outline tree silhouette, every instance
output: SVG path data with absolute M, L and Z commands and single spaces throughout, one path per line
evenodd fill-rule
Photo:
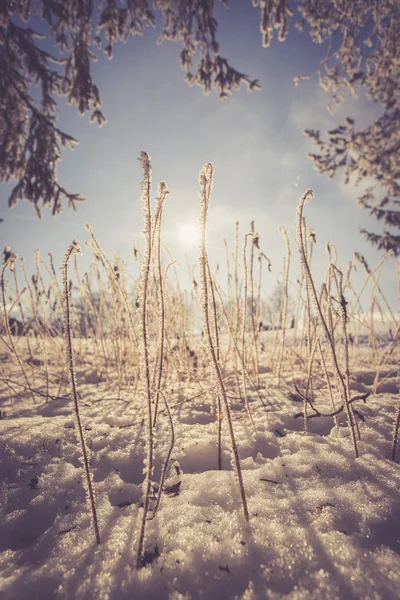
M 102 4 L 88 0 L 3 0 L 0 4 L 0 173 L 2 181 L 17 180 L 9 198 L 9 207 L 24 197 L 32 202 L 39 217 L 42 207 L 50 207 L 54 215 L 60 212 L 65 200 L 73 209 L 82 196 L 70 193 L 57 182 L 56 169 L 62 147 L 73 147 L 77 141 L 56 126 L 57 96 L 67 96 L 69 103 L 77 105 L 80 114 L 90 113 L 90 120 L 101 125 L 105 122 L 98 89 L 91 76 L 91 63 L 95 58 L 96 49 L 101 48 L 111 59 L 114 44 L 155 26 L 157 11 L 164 19 L 159 41 L 169 40 L 181 43 L 180 60 L 188 85 L 198 84 L 206 94 L 215 89 L 222 99 L 244 84 L 251 90 L 259 88 L 258 82 L 235 69 L 220 53 L 217 39 L 216 0 L 105 0 Z M 400 2 L 394 0 L 253 0 L 253 6 L 259 11 L 262 45 L 268 48 L 276 32 L 280 41 L 287 39 L 289 19 L 293 19 L 297 29 L 308 33 L 314 43 L 326 45 L 327 53 L 316 74 L 322 88 L 331 95 L 330 110 L 335 111 L 349 92 L 355 95 L 360 91 L 382 108 L 381 115 L 368 127 L 357 130 L 355 122 L 348 117 L 343 124 L 324 135 L 315 130 L 306 130 L 307 134 L 317 146 L 317 153 L 310 155 L 318 171 L 333 176 L 343 168 L 346 182 L 369 183 L 359 197 L 360 204 L 388 227 L 400 228 L 399 158 L 400 138 Z M 400 254 L 400 236 L 385 230 L 382 235 L 364 231 L 369 241 L 381 248 Z M 47 25 L 54 52 L 50 54 L 39 47 L 40 36 L 32 25 L 39 16 Z M 32 83 L 39 87 L 39 96 L 32 93 Z

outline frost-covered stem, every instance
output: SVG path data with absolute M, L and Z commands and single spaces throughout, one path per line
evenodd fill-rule
M 232 292 L 228 297 L 234 297 L 234 301 L 230 304 L 229 309 L 232 321 L 235 325 L 230 331 L 229 340 L 229 349 L 233 342 L 233 351 L 232 355 L 233 361 L 233 366 L 238 396 L 239 396 L 241 401 L 243 401 L 242 393 L 240 383 L 240 375 L 237 362 L 237 355 L 234 348 L 237 346 L 237 341 L 239 322 L 239 297 L 238 274 L 238 232 L 239 224 L 237 221 L 235 225 L 236 230 L 235 243 L 235 253 L 232 253 L 234 264 L 234 294 L 232 289 L 230 269 L 227 246 L 226 245 L 228 276 L 228 290 Z
M 258 256 L 259 264 L 258 288 L 257 297 L 257 323 L 263 322 L 264 316 L 264 309 L 263 304 L 261 299 L 262 283 L 262 268 L 263 258 L 267 262 L 267 266 L 269 273 L 271 270 L 271 262 L 269 258 L 261 251 Z
M 85 227 L 90 235 L 93 250 L 102 258 L 108 270 L 108 276 L 111 283 L 111 288 L 113 293 L 112 282 L 115 284 L 129 320 L 133 346 L 134 346 L 135 352 L 138 345 L 138 341 L 137 337 L 135 324 L 132 310 L 127 299 L 126 293 L 123 288 L 117 273 L 102 249 L 92 230 L 90 223 L 85 223 Z M 139 376 L 139 361 L 137 361 L 137 370 L 135 376 L 135 382 L 137 383 Z M 116 299 L 113 292 L 114 305 L 117 305 Z
M 137 555 L 137 567 L 141 567 L 144 550 L 145 531 L 151 492 L 151 480 L 153 469 L 153 442 L 152 399 L 150 375 L 150 369 L 147 328 L 147 306 L 150 270 L 151 264 L 151 208 L 150 204 L 151 186 L 151 165 L 149 155 L 145 152 L 141 152 L 140 161 L 145 174 L 142 183 L 142 194 L 144 218 L 144 227 L 143 234 L 145 238 L 145 250 L 141 269 L 139 307 L 140 340 L 139 345 L 142 366 L 141 371 L 144 377 L 146 392 L 146 404 L 147 408 L 146 423 L 146 447 L 144 493 L 143 513 L 139 536 Z
M 171 431 L 171 441 L 165 462 L 160 480 L 157 499 L 155 506 L 153 510 L 152 518 L 154 518 L 159 506 L 161 498 L 164 483 L 170 459 L 174 445 L 175 441 L 174 427 L 172 418 L 170 410 L 164 393 L 159 389 L 157 391 L 163 398 L 170 425 Z
M 353 311 L 354 313 L 359 307 L 362 311 L 361 302 L 361 297 L 366 287 L 370 280 L 379 270 L 383 264 L 388 258 L 392 256 L 392 252 L 388 250 L 385 254 L 374 269 L 371 270 L 364 259 L 360 255 L 356 254 L 356 258 L 362 263 L 366 271 L 367 275 L 366 279 L 363 284 L 356 298 Z
M 34 394 L 31 387 L 23 364 L 15 346 L 12 334 L 10 329 L 8 315 L 6 298 L 5 291 L 5 273 L 7 268 L 14 269 L 15 267 L 15 261 L 17 257 L 14 253 L 10 257 L 3 266 L 1 276 L 2 300 L 3 306 L 4 322 L 8 340 L 13 353 L 15 356 L 24 378 L 27 388 L 30 392 L 34 403 L 36 402 Z
M 48 322 L 47 313 L 45 309 L 46 303 L 48 306 L 48 299 L 45 288 L 44 283 L 40 271 L 40 265 L 39 267 L 40 257 L 38 249 L 35 254 L 36 280 L 38 286 L 39 280 L 42 285 L 44 301 L 44 307 L 42 307 L 43 321 L 43 326 L 45 329 L 44 334 L 42 337 L 42 343 L 44 358 L 46 381 L 46 387 L 47 401 L 49 396 L 49 366 L 47 346 L 47 341 L 50 337 L 50 328 Z
M 307 378 L 306 389 L 305 394 L 305 398 L 308 398 L 309 391 L 311 386 L 312 376 L 312 368 L 316 349 L 317 345 L 317 342 L 315 342 L 312 347 L 309 359 Z M 304 408 L 304 434 L 308 434 L 308 403 L 306 399 L 304 399 L 303 410 Z
M 121 398 L 121 393 L 123 382 L 123 371 L 122 348 L 122 336 L 119 334 L 118 325 L 120 318 L 120 304 L 117 297 L 113 279 L 108 276 L 108 285 L 112 300 L 111 307 L 109 305 L 109 328 L 112 345 L 113 346 L 118 379 L 117 398 L 118 402 Z M 105 298 L 105 304 L 107 304 L 106 294 L 104 294 Z M 103 268 L 105 266 L 103 262 Z
M 304 276 L 302 272 L 300 279 L 300 282 L 298 279 L 298 289 L 296 303 L 296 308 L 294 328 L 293 337 L 293 347 L 296 348 L 297 344 L 298 327 L 300 314 L 301 309 L 303 300 L 302 297 L 302 291 L 304 279 Z
M 236 352 L 235 351 L 235 356 L 239 357 L 240 361 L 252 386 L 255 393 L 256 393 L 264 407 L 265 407 L 259 388 L 253 378 L 251 374 L 248 370 L 243 360 L 239 346 L 239 342 L 233 337 L 233 329 L 231 324 L 229 320 L 229 316 L 223 302 L 222 296 L 220 290 L 216 284 L 215 288 L 217 292 L 219 299 L 221 308 L 229 333 L 233 340 Z
M 297 210 L 297 242 L 300 255 L 301 264 L 306 278 L 307 288 L 310 292 L 315 307 L 319 315 L 328 345 L 330 349 L 332 361 L 341 394 L 346 410 L 348 421 L 351 431 L 353 444 L 356 458 L 359 456 L 355 431 L 354 422 L 346 386 L 338 364 L 336 353 L 332 338 L 321 309 L 305 251 L 305 246 L 302 221 L 303 217 L 303 207 L 308 198 L 313 196 L 312 190 L 308 189 L 300 198 Z
M 376 343 L 375 322 L 374 315 L 374 311 L 376 300 L 374 293 L 375 289 L 375 284 L 372 291 L 370 304 L 369 311 L 370 318 L 369 333 L 369 342 L 368 346 L 371 351 L 371 362 L 376 362 L 377 348 Z
M 175 316 L 172 316 L 176 323 L 176 327 L 175 331 L 178 332 L 179 337 L 179 341 L 178 345 L 181 352 L 186 346 L 187 341 L 186 334 L 186 328 L 185 317 L 186 317 L 183 299 L 183 294 L 180 286 L 179 277 L 176 266 L 176 262 L 173 258 L 169 250 L 165 248 L 170 257 L 171 265 L 173 269 L 176 282 L 176 292 L 177 300 L 175 306 Z
M 121 372 L 118 347 L 115 332 L 115 320 L 110 326 L 110 307 L 107 301 L 107 297 L 106 290 L 103 279 L 100 274 L 100 270 L 96 264 L 96 275 L 100 296 L 100 300 L 102 307 L 104 318 L 107 314 L 107 325 L 108 323 L 107 331 L 110 331 L 111 348 L 114 355 L 117 375 L 118 385 L 117 389 L 118 393 L 118 399 L 120 399 L 121 386 L 122 382 L 121 377 L 122 377 Z M 102 258 L 99 254 L 97 257 L 104 269 L 105 266 Z M 103 321 L 102 317 L 101 321 Z
M 211 301 L 212 311 L 211 311 L 213 331 L 213 344 L 216 350 L 216 359 L 219 364 L 220 358 L 219 335 L 217 320 L 217 309 L 215 297 L 215 285 L 212 277 L 208 259 L 207 261 L 207 268 L 208 282 L 211 293 Z M 220 393 L 216 392 L 217 400 L 217 413 L 218 435 L 218 470 L 222 470 L 222 418 L 223 418 Z
M 104 362 L 104 371 L 107 381 L 109 381 L 109 375 L 108 371 L 109 361 L 108 352 L 105 344 L 104 337 L 105 339 L 104 332 L 103 319 L 101 314 L 102 308 L 102 295 L 100 295 L 100 302 L 97 307 L 96 304 L 93 300 L 94 296 L 89 280 L 87 278 L 87 284 L 91 306 L 94 316 L 95 314 L 96 326 L 95 331 L 96 339 L 99 338 Z M 92 263 L 95 276 L 99 282 L 100 276 L 97 264 L 96 263 L 96 257 L 93 263 Z
M 212 309 L 211 313 L 213 330 L 213 342 L 216 349 L 216 356 L 218 363 L 220 360 L 220 345 L 218 325 L 217 318 L 217 307 L 215 297 L 215 285 L 211 273 L 209 263 L 207 260 L 207 270 L 209 287 L 211 294 L 211 303 Z
M 242 382 L 245 405 L 247 412 L 253 427 L 255 427 L 254 422 L 248 401 L 246 375 L 246 371 L 244 367 L 246 364 L 246 348 L 247 302 L 248 277 L 247 266 L 247 237 L 253 237 L 253 233 L 245 233 L 244 239 L 242 259 L 243 261 L 243 291 L 242 314 L 242 359 L 243 363 L 242 374 Z
M 223 241 L 225 249 L 226 262 L 227 276 L 227 285 L 228 297 L 231 298 L 233 297 L 232 282 L 232 277 L 230 265 L 228 245 L 225 238 Z M 229 337 L 229 344 L 227 352 L 227 357 L 231 356 L 231 351 L 232 341 Z M 234 311 L 233 310 L 233 304 L 229 308 L 230 312 Z
M 222 469 L 222 421 L 223 417 L 221 401 L 221 397 L 219 393 L 217 393 L 217 406 L 218 414 L 217 418 L 218 426 L 218 470 L 221 471 Z
M 23 274 L 27 289 L 29 293 L 30 301 L 31 306 L 30 306 L 34 319 L 35 324 L 38 332 L 42 329 L 38 318 L 37 311 L 37 304 L 35 301 L 32 290 L 27 274 L 25 264 L 23 257 L 20 257 L 20 262 Z
M 64 307 L 65 337 L 67 360 L 70 372 L 72 392 L 74 403 L 75 413 L 79 434 L 89 495 L 95 533 L 97 544 L 101 544 L 97 514 L 92 484 L 89 467 L 89 461 L 86 448 L 79 408 L 74 363 L 70 316 L 70 292 L 68 280 L 68 261 L 73 252 L 82 253 L 79 247 L 74 240 L 68 248 L 64 258 L 62 267 L 64 294 L 63 293 Z
M 48 259 L 50 267 L 45 261 L 41 260 L 41 264 L 42 264 L 52 280 L 51 287 L 53 294 L 54 299 L 53 302 L 53 306 L 51 306 L 52 318 L 57 321 L 57 325 L 53 326 L 53 330 L 55 330 L 57 338 L 59 336 L 63 337 L 62 326 L 61 328 L 58 322 L 56 308 L 58 303 L 61 307 L 62 301 L 62 294 L 59 282 L 55 271 L 53 259 L 52 254 L 48 252 Z M 63 369 L 66 368 L 64 364 Z
M 158 304 L 159 314 L 159 324 L 157 356 L 154 367 L 153 382 L 155 389 L 155 400 L 153 426 L 156 426 L 160 391 L 163 374 L 165 334 L 165 307 L 164 288 L 161 261 L 161 229 L 163 206 L 168 191 L 165 183 L 161 182 L 159 186 L 159 192 L 158 201 L 154 223 L 154 229 L 153 240 L 155 256 L 155 267 L 156 271 Z
M 15 398 L 22 399 L 21 395 L 16 390 L 11 383 L 3 365 L 3 361 L 0 361 L 0 366 L 1 372 L 4 376 L 0 380 L 7 386 L 9 393 L 9 401 L 11 406 L 14 407 L 15 402 Z M 23 386 L 24 390 L 27 386 Z M 0 338 L 3 341 L 1 337 Z
M 163 292 L 166 288 L 166 284 L 168 276 L 169 269 L 173 266 L 175 261 L 173 259 L 166 267 L 164 271 L 163 280 Z M 162 373 L 164 377 L 168 376 L 169 367 L 171 366 L 171 361 L 164 361 Z M 169 338 L 167 334 L 167 330 L 165 327 L 164 334 L 164 346 L 167 345 L 171 350 L 171 344 Z M 164 293 L 163 295 L 164 305 L 166 299 Z M 165 319 L 164 321 L 164 328 L 165 326 Z
M 349 355 L 349 340 L 347 326 L 348 317 L 346 308 L 347 304 L 343 294 L 343 273 L 335 265 L 331 265 L 331 267 L 339 297 L 339 312 L 341 319 L 343 340 L 344 342 L 344 352 L 345 374 L 345 382 L 347 397 L 350 401 L 351 396 L 350 391 L 350 378 Z M 349 410 L 357 430 L 358 438 L 359 440 L 361 438 L 358 424 L 355 418 L 353 407 L 349 405 Z
M 254 282 L 254 256 L 255 248 L 258 248 L 259 237 L 257 233 L 255 233 L 254 221 L 251 221 L 251 231 L 253 235 L 250 257 L 250 284 L 251 306 L 251 316 L 253 339 L 254 344 L 255 360 L 255 366 L 257 381 L 257 385 L 260 385 L 259 370 L 258 338 L 258 329 L 256 323 L 256 309 L 255 305 Z
M 334 413 L 336 410 L 336 408 L 332 388 L 331 384 L 326 365 L 325 357 L 324 357 L 321 344 L 319 338 L 317 341 L 319 352 L 320 357 L 323 368 L 324 377 L 327 384 L 328 389 L 333 411 Z M 339 430 L 339 421 L 337 416 L 335 416 L 334 419 L 337 430 Z
M 29 337 L 27 329 L 27 325 L 22 303 L 20 298 L 25 289 L 25 287 L 20 295 L 19 289 L 18 280 L 15 267 L 13 272 L 15 287 L 16 294 L 18 299 L 18 305 L 21 317 L 21 320 L 23 328 L 24 335 L 26 336 L 27 346 L 29 354 L 31 366 L 33 363 L 33 355 Z M 32 365 L 32 374 L 34 375 L 34 371 Z
M 120 280 L 119 280 L 115 271 L 109 260 L 103 251 L 97 239 L 94 234 L 90 224 L 85 222 L 85 227 L 90 235 L 93 243 L 97 252 L 103 259 L 108 268 L 109 273 L 112 277 L 117 287 L 119 292 L 130 322 L 132 332 L 133 340 L 136 346 L 138 343 L 135 325 L 132 311 L 127 300 L 126 294 L 122 288 Z
M 83 326 L 85 332 L 85 336 L 88 336 L 89 328 L 89 324 L 87 304 L 86 297 L 85 289 L 81 279 L 78 266 L 77 256 L 75 252 L 73 264 L 75 277 L 77 284 L 77 289 L 79 290 L 80 300 L 82 307 Z
M 393 323 L 397 325 L 398 323 L 396 318 L 387 300 L 387 299 L 380 286 L 378 280 L 374 274 L 373 278 L 375 282 L 376 287 L 379 293 L 388 312 L 391 318 Z
M 395 348 L 397 343 L 400 336 L 400 324 L 394 334 L 393 339 L 389 345 L 385 348 L 380 357 L 377 368 L 376 373 L 373 384 L 373 393 L 377 393 L 376 392 L 379 382 L 379 376 L 382 370 L 387 363 L 388 360 L 392 354 Z
M 234 270 L 235 288 L 236 308 L 236 312 L 235 335 L 237 340 L 239 334 L 240 322 L 240 296 L 239 283 L 238 272 L 239 250 L 239 224 L 238 220 L 235 224 L 235 251 Z
M 200 256 L 199 261 L 201 286 L 202 292 L 201 304 L 203 316 L 203 325 L 205 336 L 206 345 L 209 353 L 210 361 L 213 367 L 217 381 L 218 386 L 223 402 L 228 424 L 234 461 L 238 478 L 243 510 L 246 522 L 249 522 L 249 516 L 238 451 L 234 433 L 229 404 L 220 368 L 213 345 L 209 312 L 207 265 L 208 259 L 206 249 L 206 231 L 207 213 L 212 185 L 213 167 L 211 163 L 207 163 L 200 173 L 201 205 L 201 214 L 200 218 L 201 236 Z
M 239 250 L 239 222 L 236 220 L 235 227 L 235 243 L 234 266 L 235 295 L 235 307 L 236 309 L 235 314 L 234 327 L 232 331 L 235 348 L 237 348 L 239 338 L 240 322 L 240 294 L 238 272 Z M 234 352 L 234 366 L 237 388 L 240 399 L 243 402 L 239 371 L 237 367 L 237 358 Z
M 281 327 L 282 334 L 280 350 L 278 362 L 278 371 L 277 375 L 278 379 L 278 386 L 280 386 L 281 380 L 281 373 L 284 354 L 285 350 L 287 317 L 288 299 L 288 285 L 291 253 L 290 250 L 290 245 L 287 233 L 285 227 L 280 227 L 279 231 L 285 243 L 286 249 L 286 256 L 284 260 L 284 277 L 282 289 L 283 303 Z
M 48 256 L 50 266 L 50 270 L 47 269 L 50 273 L 57 289 L 58 295 L 58 297 L 61 301 L 62 295 L 62 293 L 55 269 L 54 262 L 54 260 L 52 255 L 49 251 Z
M 306 286 L 306 303 L 308 319 L 307 318 L 308 328 L 308 351 L 309 359 L 311 358 L 312 346 L 314 338 L 313 333 L 315 333 L 316 327 L 313 328 L 312 323 L 312 315 L 310 295 L 310 291 L 308 286 Z M 312 265 L 313 245 L 312 238 L 310 241 L 308 254 L 307 252 L 306 233 L 307 231 L 305 217 L 303 221 L 304 249 L 308 260 L 308 264 Z M 310 386 L 310 394 L 313 399 L 313 383 L 311 379 Z
M 260 252 L 258 256 L 259 268 L 258 274 L 257 291 L 257 309 L 256 316 L 257 326 L 259 327 L 260 322 L 264 321 L 263 320 L 263 315 L 261 299 L 262 276 L 262 260 L 263 256 Z
M 391 460 L 394 461 L 396 460 L 396 450 L 398 437 L 400 422 L 400 405 L 397 409 L 397 415 L 396 420 L 394 425 L 393 436 L 392 451 Z
M 329 260 L 329 265 L 327 271 L 326 282 L 322 284 L 321 289 L 321 298 L 324 297 L 326 302 L 326 313 L 327 323 L 331 336 L 333 344 L 335 345 L 335 327 L 333 322 L 332 295 L 332 270 L 331 265 L 336 265 L 337 256 L 336 247 L 328 241 L 327 248 Z
M 332 341 L 335 347 L 335 328 L 333 320 L 332 300 L 331 287 L 331 270 L 329 267 L 328 272 L 328 277 L 327 284 L 322 284 L 321 292 L 325 295 L 326 299 L 327 324 L 330 332 Z

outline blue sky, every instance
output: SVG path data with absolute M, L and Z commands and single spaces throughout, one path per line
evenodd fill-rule
M 326 129 L 348 116 L 355 116 L 357 125 L 370 122 L 377 110 L 365 100 L 347 101 L 335 118 L 325 109 L 330 97 L 318 87 L 316 78 L 294 87 L 293 76 L 314 73 L 324 53 L 324 47 L 313 44 L 306 33 L 300 34 L 292 27 L 288 38 L 283 44 L 275 40 L 270 48 L 262 49 L 257 10 L 233 0 L 229 10 L 218 8 L 220 52 L 238 69 L 261 81 L 262 91 L 248 93 L 244 87 L 222 103 L 215 92 L 204 98 L 200 88 L 186 86 L 179 64 L 179 45 L 171 43 L 155 44 L 159 31 L 148 29 L 145 35 L 116 46 L 112 62 L 102 56 L 93 67 L 94 78 L 100 90 L 108 124 L 99 129 L 62 100 L 60 107 L 60 127 L 78 139 L 81 144 L 72 152 L 66 150 L 59 168 L 59 181 L 72 192 L 79 192 L 87 198 L 75 213 L 67 209 L 54 219 L 48 212 L 40 222 L 28 202 L 21 202 L 11 211 L 6 208 L 11 185 L 3 185 L 0 191 L 0 216 L 4 218 L 0 231 L 2 245 L 8 244 L 32 266 L 37 247 L 44 258 L 51 250 L 58 265 L 69 243 L 75 237 L 82 247 L 88 237 L 83 223 L 89 221 L 108 257 L 119 251 L 129 265 L 133 265 L 132 246 L 141 242 L 142 215 L 140 197 L 141 168 L 137 158 L 144 149 L 152 157 L 154 196 L 159 180 L 165 180 L 170 191 L 164 213 L 164 243 L 181 264 L 179 271 L 184 282 L 187 276 L 184 254 L 194 263 L 198 253 L 196 245 L 185 245 L 180 238 L 182 228 L 196 224 L 199 214 L 198 173 L 205 162 L 212 161 L 216 170 L 209 220 L 209 253 L 213 265 L 225 262 L 224 237 L 233 250 L 234 223 L 239 219 L 242 234 L 248 231 L 250 220 L 255 220 L 262 250 L 271 258 L 276 277 L 281 269 L 284 245 L 278 231 L 280 224 L 287 228 L 294 258 L 293 280 L 296 274 L 295 217 L 298 198 L 307 187 L 314 188 L 316 200 L 306 207 L 307 224 L 316 230 L 315 271 L 321 278 L 326 266 L 325 244 L 329 240 L 337 246 L 340 265 L 347 265 L 356 250 L 365 255 L 371 264 L 377 264 L 381 255 L 364 241 L 359 228 L 378 230 L 377 222 L 356 205 L 357 189 L 344 185 L 340 177 L 332 180 L 317 174 L 305 153 L 314 149 L 302 133 L 304 127 Z M 394 303 L 397 294 L 395 261 L 391 259 L 381 271 L 381 284 Z M 90 252 L 87 248 L 81 260 L 81 270 L 89 268 Z

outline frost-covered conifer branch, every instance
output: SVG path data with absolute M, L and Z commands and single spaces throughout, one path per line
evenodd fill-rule
M 163 22 L 159 42 L 170 40 L 181 44 L 180 63 L 186 73 L 185 78 L 190 84 L 198 84 L 206 94 L 215 88 L 222 99 L 243 83 L 250 89 L 257 89 L 258 83 L 234 68 L 220 55 L 216 35 L 217 23 L 214 16 L 215 0 L 195 0 L 190 3 L 173 0 L 124 0 L 119 3 L 109 0 L 102 4 L 86 0 L 78 2 L 71 0 L 25 0 L 21 2 L 3 2 L 0 9 L 0 96 L 1 100 L 0 123 L 0 180 L 7 182 L 15 179 L 16 183 L 9 197 L 9 207 L 14 206 L 21 198 L 32 202 L 39 218 L 43 208 L 49 207 L 54 215 L 60 213 L 65 200 L 72 209 L 84 197 L 70 192 L 57 182 L 57 165 L 61 157 L 62 148 L 73 148 L 77 141 L 57 127 L 57 97 L 66 96 L 69 103 L 76 106 L 80 115 L 90 113 L 90 121 L 102 126 L 106 121 L 101 109 L 100 92 L 93 79 L 91 65 L 96 59 L 96 48 L 102 48 L 108 57 L 112 57 L 115 43 L 128 40 L 129 36 L 142 35 L 147 27 L 155 27 L 157 11 L 162 14 Z M 45 36 L 51 39 L 53 47 L 48 52 L 42 49 L 40 42 Z M 46 31 L 45 35 L 38 33 L 31 23 L 39 18 Z M 39 96 L 31 92 L 33 85 L 38 86 Z

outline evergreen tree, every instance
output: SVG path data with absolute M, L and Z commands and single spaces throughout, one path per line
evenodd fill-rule
M 235 69 L 220 53 L 217 39 L 216 0 L 104 0 L 103 4 L 89 0 L 1 0 L 0 10 L 0 176 L 2 181 L 17 180 L 8 201 L 11 207 L 24 197 L 33 203 L 40 217 L 42 207 L 50 207 L 54 215 L 60 212 L 64 200 L 73 208 L 82 196 L 69 192 L 57 182 L 56 169 L 61 147 L 73 147 L 77 141 L 56 126 L 57 96 L 67 96 L 69 102 L 100 125 L 104 124 L 99 91 L 91 76 L 91 63 L 95 58 L 96 48 L 102 48 L 111 59 L 114 43 L 128 39 L 130 35 L 142 34 L 146 27 L 155 25 L 157 11 L 161 13 L 163 22 L 159 41 L 169 40 L 181 43 L 180 62 L 185 72 L 185 79 L 190 85 L 198 84 L 206 94 L 214 88 L 222 99 L 245 83 L 250 90 L 259 88 L 258 82 Z M 369 181 L 372 185 L 358 198 L 361 205 L 387 226 L 398 229 L 400 225 L 399 161 L 400 135 L 400 2 L 396 0 L 253 0 L 253 6 L 259 11 L 262 45 L 268 48 L 276 32 L 281 42 L 287 38 L 289 19 L 293 18 L 298 29 L 308 32 L 313 42 L 326 45 L 327 53 L 317 74 L 321 87 L 333 96 L 329 107 L 334 111 L 349 91 L 355 95 L 360 91 L 382 108 L 381 114 L 371 126 L 357 130 L 354 120 L 349 119 L 325 136 L 315 130 L 305 131 L 318 147 L 318 153 L 310 155 L 319 171 L 332 176 L 344 168 L 346 182 L 354 178 L 359 183 Z M 400 236 L 385 230 L 383 234 L 364 232 L 371 243 L 400 255 Z M 53 53 L 46 52 L 37 44 L 41 36 L 30 26 L 39 16 L 48 26 L 48 35 L 53 41 Z M 39 96 L 32 94 L 32 82 L 38 86 Z

